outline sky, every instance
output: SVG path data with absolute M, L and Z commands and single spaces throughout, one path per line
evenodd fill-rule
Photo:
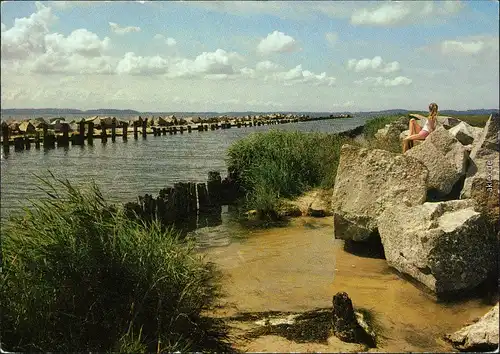
M 440 110 L 451 109 L 499 108 L 499 2 L 490 0 L 462 1 L 242 1 L 186 1 L 164 2 L 152 1 L 42 1 L 1 1 L 1 108 L 73 108 L 80 109 L 115 108 L 152 112 L 187 111 L 306 111 L 311 112 L 372 111 L 395 109 L 425 110 L 430 102 L 438 103 Z

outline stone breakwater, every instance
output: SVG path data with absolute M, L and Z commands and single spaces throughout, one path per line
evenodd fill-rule
M 480 132 L 457 119 L 446 119 L 422 142 L 403 154 L 397 154 L 378 149 L 370 150 L 349 145 L 342 147 L 332 200 L 335 238 L 370 247 L 370 241 L 380 238 L 388 265 L 439 300 L 469 293 L 487 282 L 497 282 L 498 243 L 500 238 L 498 227 L 499 193 L 499 149 L 498 134 L 500 125 L 498 114 L 493 114 Z M 449 338 L 461 350 L 498 347 L 498 327 L 485 324 L 461 332 Z M 409 117 L 402 117 L 399 121 L 379 131 L 375 137 L 385 139 L 390 135 L 403 138 Z M 487 332 L 477 336 L 477 327 Z M 488 315 L 481 321 L 490 321 L 492 317 Z
M 211 130 L 261 126 L 341 118 L 350 118 L 350 115 L 345 115 L 318 117 L 311 117 L 306 115 L 282 114 L 271 114 L 269 115 L 262 115 L 239 117 L 220 116 L 202 119 L 198 117 L 175 118 L 176 116 L 144 118 L 140 117 L 130 120 L 120 120 L 115 117 L 101 117 L 97 116 L 75 121 L 66 122 L 65 118 L 55 118 L 47 120 L 43 118 L 20 121 L 2 121 L 0 128 L 1 129 L 2 145 L 5 152 L 9 152 L 9 148 L 12 144 L 15 150 L 30 149 L 32 144 L 38 149 L 41 145 L 45 148 L 52 148 L 56 146 L 82 145 L 86 142 L 91 145 L 94 139 L 100 139 L 102 143 L 106 143 L 109 139 L 114 142 L 117 136 L 127 140 L 129 134 L 133 134 L 134 139 L 138 139 L 139 135 L 145 137 L 151 134 L 155 136 L 197 131 L 201 132 Z

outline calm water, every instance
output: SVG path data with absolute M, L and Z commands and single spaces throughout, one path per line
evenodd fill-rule
M 157 195 L 159 190 L 180 181 L 206 182 L 209 171 L 218 170 L 224 178 L 227 170 L 225 162 L 227 148 L 235 141 L 255 132 L 273 129 L 333 133 L 347 130 L 363 124 L 369 118 L 363 117 L 355 118 L 293 123 L 281 125 L 241 128 L 203 132 L 197 132 L 155 137 L 148 135 L 147 139 L 134 140 L 132 135 L 126 143 L 119 136 L 114 144 L 109 139 L 107 144 L 101 144 L 99 140 L 94 140 L 94 146 L 71 146 L 67 148 L 58 148 L 46 151 L 33 149 L 15 153 L 12 148 L 7 157 L 2 151 L 1 162 L 1 219 L 14 212 L 18 212 L 21 207 L 28 204 L 27 198 L 35 199 L 45 195 L 39 189 L 40 183 L 35 176 L 48 177 L 50 171 L 57 177 L 68 180 L 74 185 L 86 187 L 93 178 L 105 196 L 112 202 L 120 202 L 135 201 L 138 195 L 150 194 Z

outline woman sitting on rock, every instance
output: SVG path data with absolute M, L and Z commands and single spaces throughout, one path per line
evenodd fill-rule
M 435 103 L 431 103 L 429 106 L 429 116 L 422 129 L 416 121 L 416 120 L 412 118 L 409 123 L 409 136 L 403 139 L 403 153 L 405 152 L 413 146 L 413 140 L 425 140 L 428 135 L 435 129 L 436 125 L 436 119 L 438 112 L 438 105 Z

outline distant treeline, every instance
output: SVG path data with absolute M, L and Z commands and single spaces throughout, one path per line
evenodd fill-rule
M 361 116 L 390 115 L 405 114 L 415 112 L 415 110 L 397 109 L 378 111 L 348 112 L 301 112 L 285 111 L 261 112 L 251 111 L 229 112 L 141 112 L 134 110 L 108 109 L 94 109 L 90 110 L 68 109 L 46 108 L 38 109 L 25 108 L 21 109 L 1 109 L 1 117 L 16 116 L 42 116 L 89 115 L 87 116 L 98 115 L 119 116 L 126 115 L 163 116 L 173 114 L 177 116 L 198 116 L 203 117 L 224 115 L 233 116 L 240 116 L 277 113 L 288 114 L 288 113 L 309 115 L 311 117 L 319 117 L 332 115 L 349 114 L 352 116 Z M 442 110 L 439 114 L 446 115 L 488 115 L 494 113 L 498 113 L 500 109 L 474 109 L 470 110 Z

